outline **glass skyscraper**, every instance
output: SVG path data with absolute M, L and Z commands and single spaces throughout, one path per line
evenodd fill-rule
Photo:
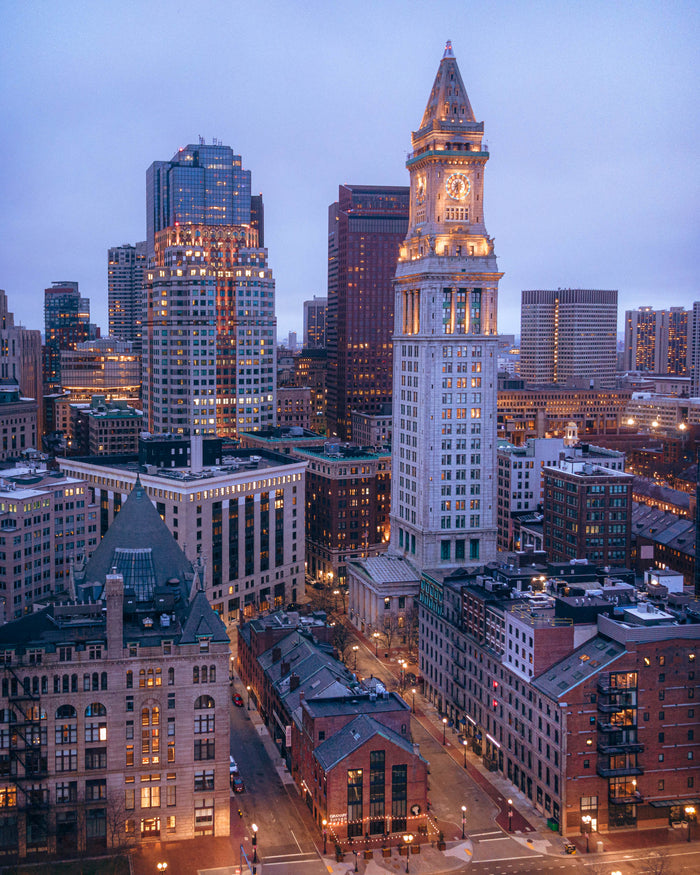
M 263 196 L 251 196 L 251 176 L 229 146 L 201 143 L 180 149 L 169 162 L 154 162 L 147 172 L 147 243 L 149 262 L 144 294 L 143 358 L 144 411 L 150 431 L 170 431 L 183 434 L 212 433 L 229 436 L 274 425 L 276 417 L 275 288 L 263 243 Z M 214 301 L 200 295 L 203 277 L 213 288 Z

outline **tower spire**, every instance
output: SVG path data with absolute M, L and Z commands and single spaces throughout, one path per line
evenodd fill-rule
M 427 126 L 431 126 L 448 124 L 456 126 L 462 124 L 475 122 L 475 117 L 465 88 L 460 73 L 450 40 L 448 40 L 440 64 L 420 126 L 420 132 Z

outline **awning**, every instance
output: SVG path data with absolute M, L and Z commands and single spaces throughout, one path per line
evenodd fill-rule
M 653 807 L 657 807 L 661 808 L 665 807 L 690 806 L 700 806 L 700 798 L 693 798 L 678 800 L 662 800 L 650 801 L 650 805 Z

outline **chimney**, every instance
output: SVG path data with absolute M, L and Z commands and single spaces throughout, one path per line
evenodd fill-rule
M 290 677 L 290 692 L 294 691 L 299 687 L 300 679 L 296 673 L 292 673 Z
M 277 662 L 280 660 L 281 656 L 281 648 L 278 647 L 274 647 L 272 653 L 272 658 L 273 662 Z
M 107 647 L 111 658 L 121 658 L 123 647 L 123 577 L 114 569 L 106 576 L 105 585 Z
M 283 676 L 287 674 L 289 670 L 290 666 L 289 662 L 284 660 L 281 664 L 280 668 L 280 672 L 281 676 Z

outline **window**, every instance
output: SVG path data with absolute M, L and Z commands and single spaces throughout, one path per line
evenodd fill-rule
M 150 763 L 157 764 L 160 762 L 160 711 L 159 706 L 155 705 L 150 708 L 144 707 L 141 714 L 141 761 L 142 765 L 146 765 Z
M 214 770 L 208 771 L 196 771 L 194 778 L 194 788 L 195 792 L 214 789 Z
M 363 769 L 353 769 L 347 771 L 347 820 L 348 836 L 363 836 L 363 829 L 362 811 L 363 805 Z
M 88 743 L 102 742 L 107 740 L 107 732 L 106 721 L 100 722 L 91 722 L 85 724 L 85 742 Z
M 56 772 L 77 771 L 77 749 L 63 749 L 55 751 L 55 760 Z
M 98 780 L 86 780 L 86 801 L 98 801 L 106 798 L 106 779 L 100 779 Z
M 403 764 L 392 766 L 392 831 L 398 832 L 406 829 L 407 817 L 407 766 Z
M 70 782 L 60 782 L 56 784 L 56 803 L 61 804 L 75 802 L 77 801 L 77 781 L 72 781 Z
M 107 755 L 106 748 L 93 748 L 85 750 L 85 766 L 86 770 L 107 769 Z
M 194 761 L 211 760 L 215 758 L 215 740 L 212 738 L 199 738 L 194 740 Z

